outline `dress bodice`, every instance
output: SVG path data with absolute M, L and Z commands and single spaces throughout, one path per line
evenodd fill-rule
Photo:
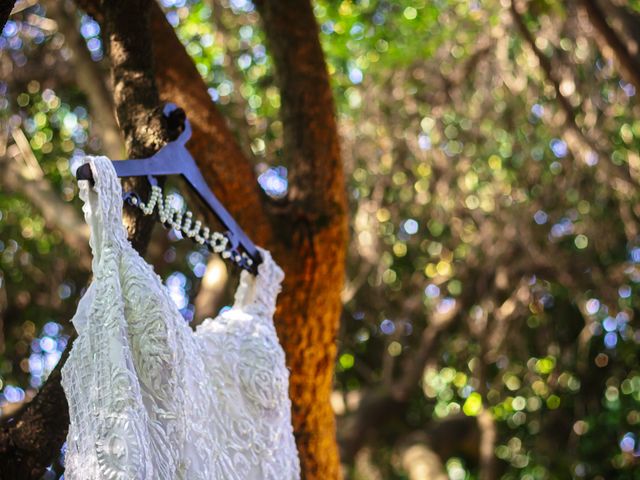
M 96 182 L 93 190 L 86 181 L 79 181 L 85 217 L 90 227 L 94 277 L 72 320 L 79 334 L 62 372 L 63 386 L 68 400 L 71 419 L 65 461 L 65 478 L 72 480 L 124 479 L 253 480 L 291 480 L 300 478 L 300 468 L 291 425 L 291 404 L 288 394 L 289 374 L 273 323 L 276 300 L 284 274 L 265 249 L 259 249 L 263 259 L 256 276 L 243 271 L 233 307 L 200 325 L 195 332 L 186 324 L 160 278 L 129 244 L 122 222 L 122 190 L 110 160 L 104 157 L 86 157 Z

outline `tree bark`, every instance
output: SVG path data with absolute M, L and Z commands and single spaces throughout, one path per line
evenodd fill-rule
M 275 217 L 279 243 L 274 246 L 275 257 L 287 272 L 276 318 L 279 334 L 291 369 L 290 390 L 293 403 L 293 423 L 305 478 L 326 480 L 340 477 L 338 449 L 335 439 L 335 418 L 329 402 L 336 351 L 335 343 L 342 305 L 340 295 L 344 279 L 347 236 L 346 191 L 331 88 L 311 3 L 292 0 L 261 0 L 256 2 L 275 64 L 276 81 L 281 93 L 281 117 L 284 129 L 284 152 L 290 171 L 289 210 Z
M 60 449 L 66 437 L 69 421 L 67 402 L 60 381 L 61 377 L 60 372 L 70 349 L 68 348 L 35 399 L 25 406 L 11 418 L 4 421 L 0 426 L 0 479 L 4 480 L 27 479 L 39 479 L 52 461 L 56 454 L 60 454 Z
M 154 1 L 150 9 L 153 50 L 156 66 L 156 80 L 162 101 L 175 103 L 184 109 L 191 124 L 193 133 L 188 147 L 209 186 L 243 229 L 256 243 L 268 246 L 271 240 L 271 232 L 252 165 L 243 154 L 222 116 L 209 96 L 207 86 L 159 6 Z
M 153 0 L 111 0 L 102 4 L 108 41 L 108 49 L 111 67 L 114 100 L 118 122 L 124 134 L 126 148 L 130 158 L 142 158 L 150 156 L 162 147 L 168 139 L 163 123 L 162 109 L 153 71 L 152 41 L 150 31 L 150 10 Z M 138 210 L 127 205 L 124 216 L 130 239 L 134 248 L 144 255 L 154 223 L 153 217 L 140 215 Z M 123 188 L 136 190 L 146 199 L 150 188 L 148 182 L 142 176 L 124 181 Z

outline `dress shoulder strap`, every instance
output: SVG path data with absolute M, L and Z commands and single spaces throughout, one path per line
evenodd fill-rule
M 258 274 L 254 276 L 250 273 L 246 271 L 242 271 L 239 285 L 235 295 L 234 308 L 249 309 L 253 308 L 268 317 L 272 317 L 275 310 L 277 297 L 281 289 L 281 284 L 284 278 L 284 273 L 271 256 L 270 252 L 260 247 L 257 247 L 263 259 L 258 268 Z
M 80 190 L 80 197 L 84 202 L 83 211 L 87 222 L 90 228 L 90 244 L 94 258 L 93 271 L 96 272 L 96 268 L 106 247 L 121 249 L 127 243 L 127 234 L 122 221 L 122 188 L 112 163 L 107 157 L 101 156 L 97 157 L 87 156 L 84 163 L 89 163 L 95 183 L 93 189 L 87 180 L 82 180 L 78 182 Z

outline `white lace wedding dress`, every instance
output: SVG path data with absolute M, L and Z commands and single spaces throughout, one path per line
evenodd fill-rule
M 71 421 L 67 439 L 65 479 L 70 480 L 217 480 L 300 479 L 300 467 L 291 425 L 288 385 L 289 375 L 272 319 L 283 273 L 266 250 L 260 249 L 263 259 L 256 277 L 243 271 L 233 307 L 213 319 L 207 320 L 194 331 L 184 321 L 159 277 L 128 243 L 122 221 L 122 191 L 111 162 L 105 157 L 88 157 L 95 181 L 95 188 L 91 189 L 86 181 L 80 181 L 80 194 L 85 203 L 83 210 L 90 226 L 94 280 L 81 300 L 72 321 L 79 333 L 62 373 L 62 382 L 68 401 Z

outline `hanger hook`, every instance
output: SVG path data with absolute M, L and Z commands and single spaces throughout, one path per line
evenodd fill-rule
M 185 111 L 177 106 L 173 103 L 166 103 L 163 109 L 163 114 L 167 121 L 167 125 L 169 133 L 171 139 L 171 143 L 185 145 L 191 136 L 191 128 L 189 120 L 187 119 Z

